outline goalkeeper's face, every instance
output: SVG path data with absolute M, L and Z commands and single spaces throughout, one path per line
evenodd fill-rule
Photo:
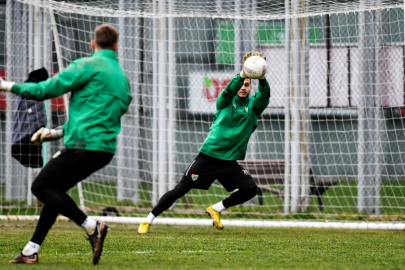
M 250 93 L 252 88 L 251 87 L 251 80 L 248 78 L 244 80 L 244 83 L 240 90 L 238 91 L 237 95 L 238 97 L 243 99 L 249 96 Z

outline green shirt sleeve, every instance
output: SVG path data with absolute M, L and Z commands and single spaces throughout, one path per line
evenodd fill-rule
M 127 111 L 133 98 L 132 91 L 131 93 L 131 88 L 130 79 L 129 81 L 128 77 L 126 77 L 127 83 L 127 89 L 128 101 L 126 111 Z
M 42 82 L 38 83 L 26 83 L 16 84 L 12 87 L 11 92 L 21 96 L 23 98 L 28 99 L 32 99 L 40 101 L 60 96 L 66 93 L 74 90 L 79 88 L 87 82 L 91 75 L 86 70 L 83 66 L 83 62 L 79 59 L 71 63 L 64 71 L 57 73 L 54 77 Z
M 254 105 L 254 109 L 256 113 L 258 116 L 265 110 L 268 105 L 270 101 L 270 87 L 268 82 L 266 79 L 262 79 L 260 80 L 259 81 L 258 90 L 259 90 L 255 95 Z
M 67 131 L 68 126 L 68 122 L 65 122 L 63 126 L 62 127 L 64 134 L 67 134 L 68 130 Z
M 231 80 L 225 88 L 219 95 L 217 101 L 217 110 L 221 110 L 231 104 L 233 99 L 242 86 L 245 79 L 241 78 L 239 74 L 238 74 Z

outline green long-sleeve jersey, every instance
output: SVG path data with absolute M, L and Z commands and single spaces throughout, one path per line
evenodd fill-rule
M 39 83 L 29 83 L 15 84 L 10 91 L 27 99 L 44 100 L 60 96 L 71 91 L 69 107 L 69 118 L 63 127 L 64 133 L 64 143 L 67 148 L 108 152 L 114 154 L 116 150 L 117 139 L 116 138 L 121 129 L 121 117 L 127 110 L 132 99 L 129 81 L 123 69 L 119 64 L 117 56 L 115 52 L 111 50 L 101 50 L 94 53 L 91 57 L 81 58 L 74 61 L 63 71 L 58 73 L 54 77 Z
M 266 79 L 259 80 L 259 91 L 252 97 L 244 99 L 240 99 L 236 95 L 244 83 L 244 79 L 239 76 L 241 75 L 236 75 L 228 84 L 218 97 L 217 102 L 217 111 L 214 115 L 214 120 L 203 146 L 198 150 L 202 153 L 212 157 L 224 160 L 243 160 L 246 154 L 248 141 L 251 135 L 257 127 L 257 120 L 269 103 L 270 93 L 270 89 L 269 84 Z

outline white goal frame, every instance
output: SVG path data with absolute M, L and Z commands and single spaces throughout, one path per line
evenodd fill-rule
M 394 230 L 405 230 L 405 222 L 352 222 L 346 221 L 342 222 L 328 221 L 305 221 L 297 220 L 293 221 L 283 220 L 278 221 L 262 220 L 238 220 L 224 219 L 222 223 L 226 226 L 253 227 L 277 227 L 288 228 L 359 229 Z M 283 211 L 285 215 L 296 212 L 300 210 L 305 210 L 306 205 L 300 205 L 299 201 L 303 198 L 309 197 L 309 191 L 303 187 L 299 193 L 299 186 L 308 186 L 309 180 L 303 178 L 310 176 L 303 173 L 304 177 L 298 176 L 300 171 L 305 171 L 300 167 L 295 167 L 290 164 L 289 158 L 285 165 L 289 167 L 285 171 L 285 187 Z M 59 5 L 71 8 L 79 13 L 83 11 L 77 5 L 48 1 L 39 1 L 17 0 L 18 2 L 30 4 L 48 9 L 55 42 L 57 58 L 60 72 L 64 69 L 59 40 L 59 36 L 54 16 L 53 9 Z M 172 225 L 180 225 L 207 226 L 212 225 L 211 219 L 175 218 L 156 218 L 153 224 Z M 287 63 L 298 57 L 306 58 L 306 56 L 300 52 L 306 45 L 294 39 L 286 42 L 286 48 L 291 46 L 291 53 L 286 53 L 285 58 Z M 288 8 L 290 1 L 286 0 L 286 8 L 284 17 L 286 20 L 286 26 L 291 24 L 293 36 L 297 36 L 301 30 L 300 25 L 297 21 L 300 17 L 299 15 L 290 13 Z M 114 217 L 90 216 L 94 219 L 107 222 L 137 224 L 145 220 L 141 217 Z M 298 136 L 289 136 L 286 132 L 285 157 L 295 157 L 298 152 L 302 158 L 306 154 L 299 151 L 299 141 L 293 142 L 290 137 L 298 138 Z M 300 75 L 300 69 L 306 69 L 304 60 L 300 67 L 299 65 L 286 66 L 284 69 L 289 71 L 287 80 L 294 79 L 293 82 L 301 82 L 305 83 L 306 77 Z M 36 221 L 40 218 L 36 215 L 31 216 L 18 215 L 12 216 L 0 215 L 0 221 Z M 300 135 L 302 126 L 300 121 L 292 121 L 295 125 L 286 120 L 286 130 L 295 135 Z M 81 184 L 79 182 L 78 189 L 81 209 L 86 212 L 86 207 Z M 296 112 L 300 109 L 299 105 L 286 101 L 286 108 L 295 108 Z M 145 13 L 139 13 L 134 11 L 129 15 L 134 17 L 141 16 L 145 16 Z M 300 163 L 305 165 L 305 159 L 293 160 L 290 163 Z M 120 11 L 114 10 L 109 16 L 120 16 Z M 169 55 L 169 64 L 174 66 L 173 55 Z M 65 107 L 68 109 L 68 96 L 64 96 Z M 157 202 L 157 192 L 153 194 L 153 203 Z M 150 14 L 150 17 L 157 19 L 162 18 L 155 14 Z M 293 120 L 302 117 L 302 115 L 291 115 Z M 296 5 L 301 1 L 296 0 L 292 0 L 292 6 Z M 69 221 L 64 217 L 58 217 L 58 221 Z M 173 175 L 173 169 L 170 165 L 168 174 Z M 286 87 L 286 93 L 290 97 L 290 88 Z M 290 111 L 285 108 L 285 115 L 290 116 Z M 375 10 L 371 6 L 364 10 L 370 11 Z M 376 206 L 376 214 L 379 214 L 378 206 Z M 96 13 L 97 8 L 93 8 L 92 12 Z M 405 0 L 403 8 L 405 14 Z M 290 59 L 290 55 L 294 55 L 293 59 Z M 159 174 L 161 174 L 165 172 L 153 172 Z M 168 125 L 174 125 L 170 121 Z M 322 13 L 316 14 L 313 15 L 323 15 Z M 169 183 L 170 187 L 175 184 Z M 398 7 L 396 4 L 391 7 Z M 174 151 L 171 148 L 167 151 Z M 245 19 L 242 15 L 239 17 Z M 239 18 L 234 16 L 231 18 Z

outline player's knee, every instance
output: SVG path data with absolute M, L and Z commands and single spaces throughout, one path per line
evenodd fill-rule
M 257 194 L 257 186 L 254 182 L 253 179 L 246 187 L 245 191 L 247 195 L 251 198 L 255 197 Z
M 42 186 L 39 182 L 35 181 L 34 182 L 31 187 L 31 191 L 37 198 L 39 200 L 42 202 L 44 202 L 44 200 L 47 196 L 47 192 L 46 187 L 45 189 L 43 184 Z
M 190 189 L 190 187 L 188 185 L 181 183 L 180 184 L 176 186 L 173 190 L 175 194 L 176 197 L 179 198 L 185 195 Z
M 34 182 L 31 187 L 31 191 L 33 194 L 34 195 L 40 200 L 41 200 L 42 194 L 41 190 L 42 192 L 42 190 L 40 186 L 41 185 L 39 185 Z
M 180 198 L 184 195 L 183 193 L 183 189 L 184 189 L 181 185 L 177 185 L 171 190 L 164 194 L 162 198 L 171 198 L 172 200 L 176 200 Z
M 183 196 L 188 192 L 191 190 L 192 181 L 191 183 L 185 176 L 180 182 L 180 183 L 176 185 L 172 191 L 172 193 L 175 197 L 179 198 Z

